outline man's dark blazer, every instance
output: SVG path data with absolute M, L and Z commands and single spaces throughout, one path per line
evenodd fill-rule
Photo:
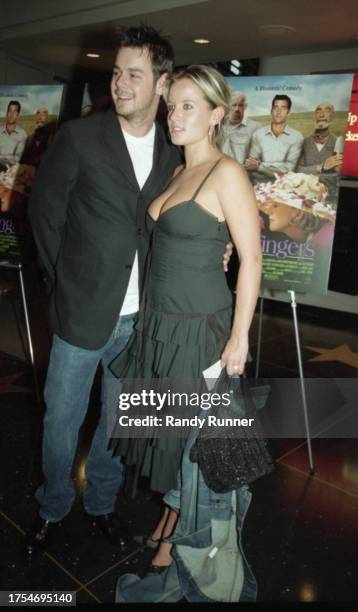
M 136 250 L 139 254 L 140 287 L 149 243 L 146 229 L 145 214 L 148 204 L 165 189 L 180 159 L 177 149 L 169 144 L 161 127 L 157 125 L 152 170 L 142 190 L 138 186 L 133 167 L 116 114 L 112 110 L 96 113 L 86 118 L 71 121 L 63 125 L 42 160 L 35 179 L 29 203 L 29 213 L 36 242 L 42 260 L 53 286 L 50 307 L 50 321 L 55 333 L 70 344 L 88 349 L 98 349 L 106 343 L 114 327 L 124 299 Z

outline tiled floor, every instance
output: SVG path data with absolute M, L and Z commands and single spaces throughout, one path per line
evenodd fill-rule
M 324 436 L 312 441 L 315 475 L 309 476 L 306 443 L 304 439 L 292 438 L 272 441 L 272 447 L 277 463 L 275 472 L 253 486 L 253 499 L 246 521 L 243 539 L 246 555 L 258 580 L 260 602 L 354 602 L 358 605 L 357 556 L 358 522 L 358 430 L 354 400 L 350 410 L 346 410 L 340 400 L 342 388 L 337 389 L 331 378 L 346 379 L 351 393 L 358 389 L 358 342 L 356 317 L 314 309 L 299 309 L 300 331 L 305 375 L 309 378 L 322 378 L 320 391 L 310 401 L 326 407 Z M 122 573 L 142 571 L 147 559 L 143 550 L 132 547 L 120 552 L 94 532 L 79 499 L 56 533 L 54 540 L 35 565 L 27 566 L 22 557 L 25 530 L 36 514 L 33 492 L 40 479 L 41 410 L 34 399 L 31 369 L 24 356 L 24 342 L 19 335 L 16 320 L 24 334 L 20 302 L 9 295 L 0 301 L 0 383 L 1 427 L 0 560 L 1 590 L 69 590 L 77 592 L 77 602 L 84 603 L 112 603 L 116 578 Z M 289 306 L 265 302 L 260 372 L 265 378 L 288 379 L 297 377 L 297 361 Z M 160 500 L 149 492 L 143 482 L 136 500 L 120 496 L 117 512 L 127 523 L 131 533 L 144 533 L 153 526 L 160 512 Z M 44 381 L 49 351 L 49 335 L 46 329 L 46 299 L 40 286 L 30 284 L 31 318 L 40 383 Z M 98 409 L 98 384 L 94 390 L 88 417 L 83 427 L 74 473 L 79 494 L 84 485 L 83 467 Z M 329 358 L 327 350 L 343 346 L 330 361 L 313 360 L 319 354 L 309 346 L 326 350 L 325 359 Z M 256 316 L 251 333 L 254 356 L 258 321 Z M 297 410 L 291 402 L 290 411 Z

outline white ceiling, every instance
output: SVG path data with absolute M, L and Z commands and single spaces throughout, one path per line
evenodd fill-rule
M 209 62 L 300 53 L 357 46 L 357 67 L 358 63 L 358 0 L 125 0 L 107 1 L 89 0 L 0 0 L 0 48 L 33 61 L 66 68 L 94 68 L 98 70 L 109 70 L 112 64 L 114 41 L 113 33 L 119 25 L 135 25 L 145 20 L 156 28 L 161 28 L 171 35 L 178 65 L 196 62 Z M 275 35 L 263 32 L 261 27 L 266 25 L 286 25 L 294 29 Z M 211 44 L 203 46 L 195 45 L 191 41 L 198 36 L 211 39 Z M 101 60 L 89 60 L 84 53 L 94 50 L 101 54 Z

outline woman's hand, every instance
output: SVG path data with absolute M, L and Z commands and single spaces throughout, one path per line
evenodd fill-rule
M 228 267 L 233 251 L 233 244 L 230 240 L 226 245 L 225 251 L 223 257 L 223 267 L 225 272 L 228 272 Z
M 243 374 L 248 353 L 248 336 L 238 338 L 234 336 L 230 336 L 221 357 L 221 366 L 226 367 L 228 375 L 237 374 Z

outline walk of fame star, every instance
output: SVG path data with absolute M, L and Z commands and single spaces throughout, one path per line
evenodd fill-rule
M 354 368 L 358 368 L 358 353 L 353 352 L 347 344 L 343 344 L 333 349 L 309 346 L 304 347 L 320 354 L 308 360 L 312 362 L 335 361 L 343 363 L 350 366 Z

